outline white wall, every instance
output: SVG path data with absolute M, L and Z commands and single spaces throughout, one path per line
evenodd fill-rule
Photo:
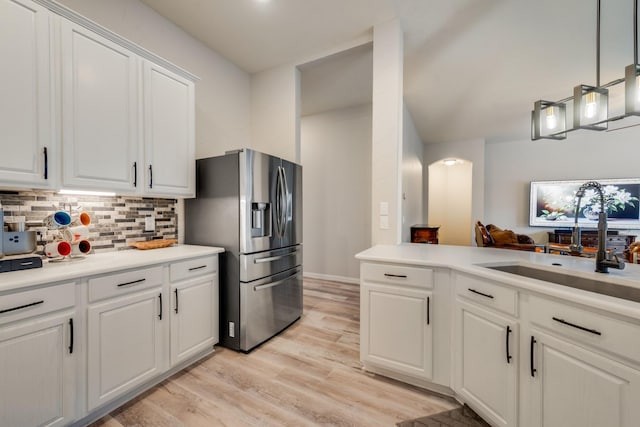
M 360 265 L 353 255 L 371 246 L 370 208 L 371 202 L 371 104 L 326 112 L 302 117 L 301 125 L 301 151 L 304 174 L 303 187 L 303 199 L 304 271 L 306 276 L 333 279 L 358 281 Z
M 406 105 L 404 105 L 403 119 L 402 164 L 402 242 L 410 242 L 410 226 L 417 224 L 421 224 L 425 222 L 423 218 L 423 172 L 425 169 L 423 165 L 423 154 L 424 148 L 423 143 L 417 132 L 415 125 Z
M 251 132 L 252 148 L 269 154 L 278 156 L 294 162 L 300 163 L 300 150 L 299 146 L 300 134 L 300 74 L 298 68 L 293 65 L 286 65 L 256 73 L 251 76 L 251 113 L 252 121 Z
M 372 225 L 372 244 L 398 244 L 401 240 L 401 175 L 400 171 L 402 151 L 403 111 L 403 34 L 397 19 L 374 26 L 373 61 L 372 129 L 372 203 L 371 207 Z M 387 226 L 383 227 L 381 223 L 383 218 L 380 214 L 380 203 L 388 204 Z
M 485 142 L 482 138 L 454 143 L 430 144 L 426 144 L 424 150 L 424 165 L 428 166 L 440 160 L 447 158 L 457 158 L 466 160 L 472 163 L 473 167 L 472 174 L 472 187 L 471 216 L 472 222 L 468 231 L 469 235 L 469 245 L 474 241 L 474 233 L 473 224 L 477 220 L 484 221 L 485 201 Z M 429 173 L 424 173 L 424 187 L 426 191 L 429 187 Z M 428 210 L 426 210 L 426 216 L 430 225 L 439 225 L 433 223 Z M 429 199 L 428 191 L 424 196 L 425 207 Z
M 562 141 L 540 140 L 535 142 L 528 140 L 503 143 L 486 143 L 486 160 L 485 221 L 522 233 L 529 234 L 539 244 L 547 241 L 547 232 L 554 228 L 529 228 L 529 181 L 544 180 L 583 180 L 609 178 L 638 178 L 640 174 L 640 129 L 636 127 L 612 132 L 578 131 L 569 133 L 567 139 Z M 638 234 L 637 230 L 629 234 Z
M 248 74 L 197 40 L 138 0 L 59 0 L 60 3 L 129 40 L 198 76 L 200 80 L 196 84 L 196 156 L 199 158 L 222 154 L 227 150 L 247 146 L 250 141 L 250 78 Z

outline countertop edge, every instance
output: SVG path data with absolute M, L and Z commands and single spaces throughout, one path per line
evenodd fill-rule
M 108 252 L 88 255 L 82 258 L 73 258 L 57 262 L 50 260 L 43 260 L 43 267 L 41 268 L 10 272 L 0 273 L 0 295 L 18 290 L 63 282 L 76 280 L 80 278 L 111 273 L 118 271 L 164 264 L 191 258 L 208 256 L 224 252 L 224 248 L 192 245 L 176 245 L 166 248 L 147 250 L 139 250 L 133 249 L 129 250 Z

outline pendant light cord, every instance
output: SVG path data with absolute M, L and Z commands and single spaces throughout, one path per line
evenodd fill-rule
M 638 0 L 634 0 L 634 33 L 634 64 L 637 65 L 638 63 Z
M 596 87 L 600 87 L 600 34 L 601 0 L 597 0 L 597 17 L 596 38 L 597 36 L 596 45 Z

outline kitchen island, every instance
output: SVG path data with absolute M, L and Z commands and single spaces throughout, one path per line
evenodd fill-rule
M 361 262 L 361 359 L 366 370 L 450 395 L 470 406 L 494 426 L 632 426 L 640 415 L 636 402 L 640 401 L 640 303 L 620 298 L 530 278 L 490 268 L 504 266 L 544 273 L 551 277 L 560 273 L 600 286 L 622 286 L 637 291 L 640 287 L 640 265 L 627 265 L 625 270 L 605 274 L 595 273 L 594 260 L 581 258 L 497 249 L 435 245 L 404 244 L 376 246 L 356 255 Z
M 42 268 L 0 274 L 0 390 L 4 403 L 0 408 L 0 426 L 48 426 L 85 425 L 116 408 L 145 390 L 196 361 L 212 353 L 214 344 L 218 343 L 218 254 L 224 250 L 212 247 L 180 245 L 173 247 L 143 251 L 130 250 L 97 254 L 57 261 L 45 261 Z

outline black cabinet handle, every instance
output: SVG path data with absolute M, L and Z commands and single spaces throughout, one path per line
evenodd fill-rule
M 175 299 L 176 303 L 175 308 L 175 312 L 177 315 L 179 311 L 178 304 L 179 306 L 178 297 L 178 289 L 176 289 L 174 290 L 175 294 Z
M 206 267 L 206 265 L 201 265 L 203 266 L 193 267 L 188 269 L 188 271 L 192 271 L 201 269 Z
M 506 355 L 507 363 L 510 363 L 512 357 L 510 354 L 510 335 L 512 331 L 509 325 L 508 324 L 506 331 Z
M 144 278 L 143 279 L 139 279 L 137 280 L 124 283 L 118 284 L 117 287 L 120 287 L 125 286 L 138 284 L 143 282 L 147 279 Z
M 135 162 L 133 163 L 134 177 L 134 181 L 133 183 L 134 187 L 137 187 L 137 162 Z
M 597 331 L 598 330 L 588 328 L 578 325 L 575 324 L 556 317 L 552 317 L 553 320 L 568 326 L 584 331 L 588 332 L 595 335 L 602 336 L 601 332 Z
M 74 333 L 73 318 L 70 318 L 69 321 L 70 336 L 69 353 L 72 354 L 73 354 L 74 342 Z
M 0 310 L 0 314 L 4 314 L 5 313 L 14 311 L 42 304 L 44 303 L 44 299 L 39 301 L 35 302 L 15 307 L 8 309 Z
M 160 293 L 158 297 L 159 299 L 159 320 L 162 320 L 162 313 L 163 309 L 162 304 L 162 293 Z
M 493 299 L 495 297 L 489 294 L 484 293 L 471 288 L 468 288 L 469 291 L 476 294 L 483 296 L 487 298 Z
M 535 343 L 537 342 L 534 337 L 535 336 L 531 336 L 530 347 L 530 369 L 531 377 L 535 377 L 535 374 L 537 371 L 534 366 L 534 351 Z
M 149 165 L 149 173 L 150 179 L 149 188 L 153 188 L 153 176 L 152 165 Z
M 407 276 L 406 275 L 402 275 L 386 273 L 383 275 L 387 277 L 400 278 L 407 278 Z
M 47 180 L 48 178 L 48 151 L 47 147 L 44 147 L 43 149 L 44 163 L 44 179 Z
M 427 325 L 431 324 L 430 323 L 430 297 L 427 297 Z

